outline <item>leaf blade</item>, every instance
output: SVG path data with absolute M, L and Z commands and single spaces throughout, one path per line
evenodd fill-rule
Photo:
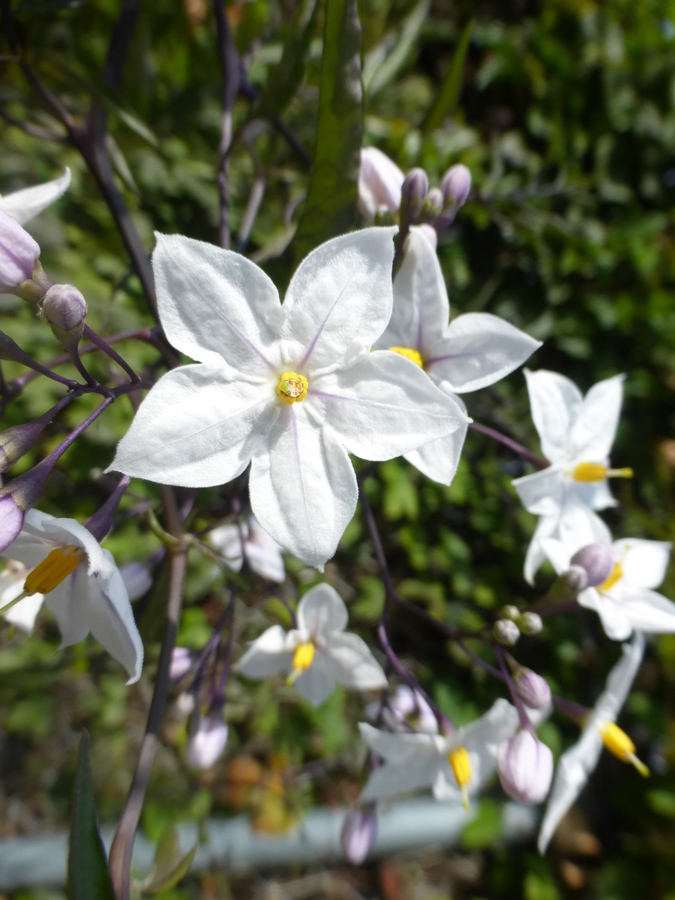
M 450 65 L 435 101 L 430 110 L 424 123 L 423 130 L 427 134 L 439 127 L 443 121 L 453 110 L 459 97 L 466 58 L 470 42 L 474 22 L 471 18 L 462 32 Z

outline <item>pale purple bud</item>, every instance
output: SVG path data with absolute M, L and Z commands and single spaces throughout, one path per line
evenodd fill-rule
M 420 209 L 421 203 L 428 191 L 428 177 L 423 169 L 417 167 L 409 171 L 404 180 L 401 191 L 403 198 L 414 203 Z
M 441 181 L 441 190 L 445 199 L 446 203 L 458 207 L 462 206 L 466 201 L 471 188 L 471 174 L 468 168 L 462 164 L 456 164 L 447 170 Z
M 25 282 L 32 279 L 34 267 L 40 255 L 40 247 L 32 237 L 19 225 L 17 221 L 0 209 L 0 292 L 13 292 Z
M 534 804 L 542 802 L 549 791 L 553 774 L 553 756 L 550 749 L 528 730 L 522 729 L 509 741 L 500 746 L 497 756 L 497 770 L 502 787 L 509 796 L 520 802 Z
M 518 640 L 520 636 L 520 631 L 516 623 L 511 620 L 505 619 L 501 619 L 495 622 L 493 630 L 494 638 L 500 643 L 506 646 L 513 646 Z
M 64 284 L 55 284 L 50 287 L 41 303 L 41 315 L 50 326 L 54 334 L 66 349 L 70 350 L 75 348 L 82 337 L 87 313 L 87 303 L 80 291 L 72 285 Z
M 595 542 L 583 547 L 573 555 L 570 562 L 572 566 L 578 566 L 585 571 L 587 578 L 587 587 L 592 587 L 603 583 L 611 574 L 614 563 L 611 546 L 605 543 Z
M 172 681 L 176 681 L 182 678 L 189 671 L 192 666 L 192 657 L 191 653 L 187 648 L 181 647 L 175 647 L 172 654 L 169 672 L 169 677 Z
M 197 730 L 188 742 L 187 755 L 189 764 L 195 768 L 208 769 L 216 763 L 224 751 L 228 735 L 228 727 L 221 717 L 208 716 L 201 719 Z
M 523 634 L 531 636 L 539 634 L 544 626 L 540 615 L 530 611 L 520 614 L 517 620 L 517 624 Z
M 434 188 L 429 191 L 424 199 L 422 206 L 421 215 L 422 220 L 426 222 L 434 222 L 437 217 L 442 213 L 444 197 L 442 193 L 438 188 Z
M 523 667 L 515 674 L 514 681 L 515 692 L 518 698 L 530 709 L 544 709 L 549 707 L 552 701 L 550 687 L 544 678 L 533 671 Z
M 377 834 L 377 819 L 373 807 L 369 805 L 361 809 L 353 809 L 346 815 L 341 832 L 341 844 L 346 858 L 353 865 L 357 866 L 363 863 L 367 857 L 375 842 Z
M 4 473 L 17 460 L 32 448 L 46 425 L 39 420 L 22 425 L 15 426 L 8 429 L 0 435 L 0 472 Z
M 23 526 L 25 511 L 21 509 L 10 493 L 0 494 L 0 553 L 2 553 L 18 536 Z
M 149 570 L 147 566 L 140 562 L 134 562 L 121 567 L 119 570 L 125 585 L 130 601 L 133 602 L 146 594 L 152 585 L 152 578 Z
M 384 210 L 391 214 L 396 213 L 400 207 L 401 199 L 401 187 L 403 183 L 404 176 L 400 169 L 386 155 L 376 148 L 370 147 L 361 150 L 358 186 L 358 208 L 362 215 L 369 221 L 373 221 L 377 214 Z
M 580 566 L 576 565 L 571 565 L 568 570 L 563 573 L 560 577 L 561 582 L 568 588 L 575 593 L 579 593 L 588 587 L 588 576 L 586 570 Z

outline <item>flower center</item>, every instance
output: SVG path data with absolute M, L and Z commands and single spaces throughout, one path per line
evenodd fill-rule
M 624 575 L 624 571 L 621 563 L 615 561 L 612 570 L 606 580 L 599 585 L 598 589 L 600 592 L 607 593 Z
M 303 376 L 294 372 L 290 371 L 282 374 L 277 384 L 276 389 L 278 395 L 282 401 L 287 404 L 295 403 L 304 400 L 307 394 L 308 386 L 308 380 Z
M 591 462 L 580 462 L 569 473 L 574 481 L 585 483 L 594 483 L 602 481 L 609 477 L 620 478 L 633 478 L 633 472 L 632 468 L 610 469 L 603 465 Z
M 408 347 L 390 346 L 389 350 L 398 354 L 410 360 L 422 369 L 423 367 L 423 358 L 419 351 L 414 348 Z
M 287 684 L 293 684 L 301 674 L 309 669 L 313 662 L 315 655 L 315 645 L 311 642 L 299 644 L 294 653 L 293 660 L 293 669 L 287 680 Z
M 649 776 L 649 768 L 635 755 L 635 746 L 629 736 L 613 722 L 597 723 L 598 730 L 602 738 L 604 745 L 611 753 L 624 762 L 629 762 L 637 769 L 639 773 L 645 777 Z
M 83 552 L 80 548 L 73 545 L 68 545 L 52 550 L 47 557 L 34 569 L 27 576 L 24 585 L 24 595 L 30 595 L 36 593 L 46 594 L 53 590 L 76 570 Z
M 471 780 L 472 776 L 472 768 L 467 750 L 462 745 L 451 751 L 448 755 L 448 760 L 458 785 L 461 789 L 464 808 L 468 810 L 468 795 L 467 786 Z

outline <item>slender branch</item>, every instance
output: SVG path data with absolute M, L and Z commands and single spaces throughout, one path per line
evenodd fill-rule
M 65 134 L 59 135 L 31 123 L 23 122 L 10 114 L 0 105 L 0 117 L 13 126 L 18 128 L 30 136 L 45 140 L 49 140 L 63 143 L 68 141 L 68 136 Z
M 139 377 L 124 359 L 102 338 L 97 335 L 92 329 L 85 325 L 84 330 L 84 335 L 99 349 L 105 353 L 125 371 L 132 381 L 136 382 L 140 381 Z
M 223 248 L 230 249 L 229 194 L 229 151 L 232 144 L 232 114 L 234 103 L 240 84 L 240 60 L 231 33 L 227 19 L 224 0 L 214 0 L 214 8 L 218 40 L 218 48 L 223 81 L 222 90 L 222 102 L 223 112 L 219 155 L 218 178 L 220 205 L 220 243 Z
M 509 437 L 494 429 L 474 421 L 469 424 L 469 428 L 485 435 L 497 441 L 510 449 L 517 454 L 531 463 L 538 469 L 546 469 L 549 465 L 548 461 L 529 450 L 525 447 Z
M 254 179 L 251 189 L 248 202 L 241 223 L 237 237 L 235 249 L 239 253 L 243 253 L 245 249 L 254 223 L 264 196 L 265 188 L 265 180 L 264 176 L 260 175 Z
M 526 729 L 534 733 L 536 738 L 536 733 L 522 701 L 518 696 L 516 692 L 514 683 L 505 661 L 500 645 L 493 641 L 492 646 L 494 652 L 497 658 L 503 678 L 509 690 L 513 702 L 519 716 L 521 728 Z

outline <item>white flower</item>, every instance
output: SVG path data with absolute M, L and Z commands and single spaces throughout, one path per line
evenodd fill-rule
M 449 736 L 426 734 L 393 734 L 381 731 L 364 722 L 359 724 L 361 735 L 375 753 L 386 762 L 372 772 L 360 798 L 362 802 L 388 799 L 399 794 L 431 787 L 437 800 L 462 800 L 466 806 L 468 796 L 477 792 L 495 770 L 497 753 L 500 746 L 514 735 L 519 725 L 519 717 L 514 707 L 504 699 L 498 699 L 486 714 Z
M 389 698 L 382 711 L 382 722 L 392 731 L 408 733 L 411 729 L 416 732 L 438 734 L 438 723 L 431 708 L 422 695 L 417 690 L 413 691 L 408 685 L 399 685 L 394 694 Z M 366 713 L 373 721 L 377 718 L 380 712 L 381 703 L 377 701 L 366 706 Z
M 37 592 L 45 594 L 45 602 L 57 620 L 62 637 L 62 647 L 78 643 L 90 633 L 127 671 L 133 684 L 140 676 L 143 659 L 143 648 L 123 580 L 111 554 L 103 549 L 87 529 L 75 520 L 54 517 L 32 508 L 26 513 L 23 530 L 4 553 L 9 558 L 21 562 L 31 570 L 24 582 L 24 590 L 28 596 L 17 603 L 17 609 Z
M 203 769 L 211 768 L 218 760 L 224 751 L 227 742 L 228 732 L 228 725 L 223 721 L 222 716 L 207 716 L 200 719 L 197 731 L 189 738 L 187 750 L 187 758 L 190 765 L 196 768 Z
M 257 639 L 234 667 L 236 671 L 248 677 L 258 679 L 280 672 L 286 673 L 303 696 L 316 706 L 324 702 L 334 689 L 336 682 L 352 689 L 365 690 L 384 688 L 387 683 L 384 672 L 363 640 L 356 635 L 344 631 L 348 622 L 347 609 L 336 591 L 329 584 L 322 583 L 309 590 L 299 604 L 297 613 L 298 627 L 287 634 L 280 625 L 270 627 Z
M 18 560 L 7 559 L 0 575 L 0 608 L 7 606 L 23 594 L 25 579 L 31 570 Z M 42 605 L 44 597 L 42 593 L 36 593 L 26 597 L 2 613 L 3 617 L 9 622 L 27 633 L 31 633 L 38 613 Z
M 513 483 L 525 508 L 530 512 L 541 517 L 529 548 L 525 568 L 525 578 L 531 583 L 545 556 L 542 547 L 542 540 L 560 537 L 568 515 L 584 514 L 598 536 L 606 532 L 605 525 L 590 512 L 617 505 L 609 490 L 607 477 L 630 477 L 633 473 L 628 469 L 613 470 L 609 468 L 609 453 L 614 440 L 621 409 L 624 374 L 596 383 L 584 397 L 574 383 L 562 375 L 544 370 L 533 372 L 525 370 L 533 420 L 541 441 L 542 452 L 551 463 L 550 467 L 530 475 L 517 479 Z
M 605 690 L 587 720 L 580 740 L 562 755 L 559 761 L 551 793 L 538 838 L 538 850 L 543 853 L 563 816 L 576 800 L 598 762 L 603 746 L 603 736 L 608 724 L 614 723 L 625 701 L 642 660 L 644 649 L 644 636 L 637 632 L 631 643 L 622 646 L 622 657 L 610 673 Z
M 259 524 L 253 516 L 240 523 L 226 524 L 213 529 L 208 535 L 208 541 L 222 556 L 226 564 L 235 571 L 240 571 L 245 557 L 252 571 L 271 581 L 282 583 L 285 579 L 285 569 L 280 547 Z
M 283 308 L 274 284 L 257 266 L 238 254 L 179 236 L 159 236 L 153 262 L 161 321 L 168 339 L 180 351 L 200 362 L 165 374 L 143 402 L 126 436 L 120 442 L 112 469 L 162 483 L 193 487 L 217 486 L 238 476 L 251 464 L 250 493 L 252 509 L 261 526 L 282 546 L 309 565 L 320 567 L 334 554 L 337 544 L 356 507 L 358 490 L 349 452 L 372 461 L 392 458 L 460 428 L 466 417 L 414 365 L 392 353 L 370 353 L 371 346 L 387 326 L 392 306 L 393 228 L 372 228 L 333 239 L 313 251 L 301 264 L 290 283 Z
M 67 166 L 63 175 L 55 180 L 17 191 L 0 197 L 0 210 L 4 211 L 19 223 L 23 225 L 36 216 L 65 193 L 71 182 L 71 171 Z
M 518 329 L 490 314 L 471 313 L 458 316 L 449 324 L 450 310 L 448 296 L 441 268 L 434 250 L 418 228 L 411 228 L 407 252 L 394 283 L 394 306 L 391 321 L 376 346 L 381 349 L 392 349 L 411 360 L 426 371 L 436 385 L 464 412 L 465 408 L 457 394 L 474 391 L 495 383 L 521 365 L 541 344 Z M 462 427 L 432 442 L 428 442 L 405 454 L 405 458 L 427 476 L 443 484 L 449 485 L 456 471 L 469 420 L 465 419 Z
M 393 214 L 397 212 L 401 203 L 401 189 L 405 176 L 395 163 L 377 148 L 371 147 L 361 149 L 358 188 L 358 209 L 368 222 L 372 222 L 379 211 L 384 210 Z

